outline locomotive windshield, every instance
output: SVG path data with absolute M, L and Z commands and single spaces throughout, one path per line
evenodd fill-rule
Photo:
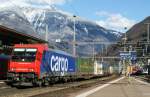
M 13 50 L 12 61 L 19 62 L 34 62 L 35 61 L 37 49 L 31 48 L 16 48 Z

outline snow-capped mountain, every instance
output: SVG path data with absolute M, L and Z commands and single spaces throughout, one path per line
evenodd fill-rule
M 25 18 L 24 19 L 25 16 L 22 12 L 21 14 L 19 9 L 18 11 L 15 7 L 15 9 L 13 8 L 3 8 L 5 9 L 1 9 L 0 12 L 0 25 L 1 25 L 12 28 L 12 29 L 16 29 L 18 31 L 27 33 L 33 35 L 34 31 L 33 27 L 32 26 L 29 21 Z M 16 11 L 11 11 L 14 10 Z
M 102 41 L 107 42 L 112 41 L 116 41 L 120 38 L 121 34 L 121 33 L 112 30 L 108 30 L 102 27 L 95 23 L 79 17 L 73 17 L 73 15 L 69 13 L 61 11 L 54 7 L 52 7 L 48 9 L 32 8 L 28 8 L 22 7 L 23 8 L 18 7 L 14 7 L 12 8 L 8 7 L 8 8 L 1 9 L 0 14 L 0 24 L 10 27 L 24 33 L 28 34 L 33 35 L 39 38 L 44 39 L 46 34 L 46 27 L 48 27 L 48 40 L 50 44 L 50 45 L 54 45 L 59 48 L 64 49 L 71 53 L 72 51 L 72 46 L 71 42 L 73 41 L 74 28 L 74 24 L 75 24 L 75 28 L 76 38 L 77 42 L 81 42 Z M 77 48 L 78 54 L 83 55 L 87 55 L 93 53 L 93 45 L 87 44 L 83 44 L 85 45 L 77 45 Z M 95 52 L 100 52 L 102 48 L 101 49 L 101 45 L 94 45 Z M 60 40 L 63 42 L 59 43 L 56 43 L 56 40 Z

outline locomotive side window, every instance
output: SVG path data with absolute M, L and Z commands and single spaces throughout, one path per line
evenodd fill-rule
M 34 62 L 35 61 L 37 49 L 32 48 L 34 49 L 30 48 L 15 48 L 13 51 L 12 61 L 21 62 Z

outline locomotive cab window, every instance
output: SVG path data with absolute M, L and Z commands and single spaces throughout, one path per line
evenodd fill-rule
M 37 49 L 31 48 L 15 48 L 13 51 L 12 61 L 21 62 L 34 62 L 35 61 Z

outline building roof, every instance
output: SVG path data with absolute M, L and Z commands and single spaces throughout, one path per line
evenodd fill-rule
M 7 41 L 11 41 L 11 43 L 14 39 L 15 43 L 17 40 L 23 43 L 25 42 L 30 43 L 35 43 L 33 42 L 38 43 L 47 43 L 45 40 L 32 36 L 28 34 L 22 33 L 13 29 L 6 27 L 2 25 L 0 25 L 0 40 Z M 13 40 L 10 40 L 10 38 L 13 39 Z

